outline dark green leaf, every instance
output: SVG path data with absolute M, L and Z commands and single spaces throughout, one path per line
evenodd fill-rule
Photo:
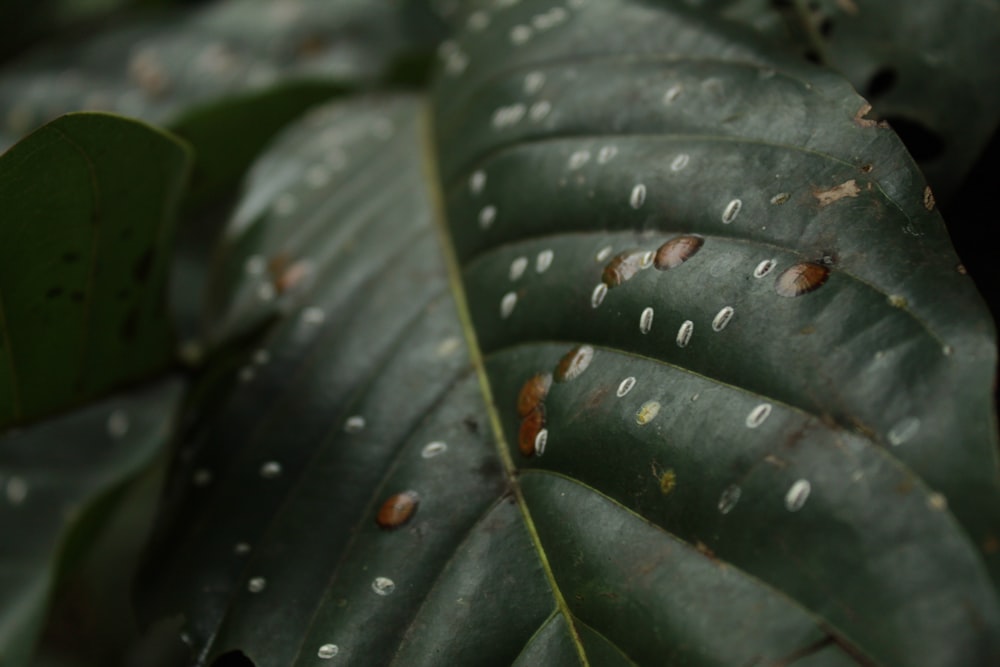
M 991 323 L 969 279 L 961 275 L 930 192 L 896 136 L 865 116 L 865 102 L 840 78 L 767 52 L 740 28 L 645 2 L 575 2 L 553 9 L 525 3 L 453 17 L 471 31 L 442 49 L 444 75 L 433 99 L 433 144 L 421 135 L 416 101 L 377 99 L 318 110 L 279 140 L 255 168 L 227 232 L 213 296 L 214 341 L 278 318 L 266 341 L 237 374 L 229 403 L 203 418 L 173 484 L 171 512 L 150 564 L 149 608 L 186 616 L 193 661 L 202 665 L 236 649 L 259 666 L 340 662 L 367 664 L 988 665 L 1000 656 L 998 449 L 990 394 L 996 355 Z M 557 376 L 542 401 L 518 401 L 527 382 L 547 372 Z M 402 526 L 398 508 L 413 502 L 408 490 L 420 497 L 415 513 Z M 327 159 L 340 151 L 350 166 L 333 174 Z M 443 256 L 434 243 L 434 218 L 446 237 Z M 464 329 L 471 364 L 461 356 Z
M 173 413 L 181 395 L 181 382 L 170 380 L 86 408 L 3 437 L 0 442 L 0 531 L 4 536 L 0 556 L 0 665 L 14 667 L 27 664 L 34 644 L 44 622 L 47 603 L 70 537 L 90 520 L 100 520 L 91 513 L 108 495 L 145 468 L 164 447 L 169 435 Z
M 174 353 L 164 305 L 167 271 L 174 230 L 174 214 L 187 174 L 189 153 L 176 139 L 138 122 L 104 114 L 80 113 L 67 115 L 41 128 L 0 157 L 0 327 L 0 425 L 39 417 L 98 396 L 163 369 Z

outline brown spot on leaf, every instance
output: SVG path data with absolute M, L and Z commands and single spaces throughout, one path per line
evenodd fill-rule
M 389 530 L 400 527 L 410 520 L 415 513 L 419 503 L 419 495 L 414 491 L 408 490 L 389 497 L 380 508 L 376 517 L 376 522 L 381 528 Z
M 856 179 L 850 179 L 842 183 L 831 188 L 823 190 L 813 189 L 813 195 L 817 200 L 821 208 L 829 205 L 843 198 L 852 198 L 857 197 L 861 190 L 857 184 Z
M 924 190 L 923 197 L 923 204 L 926 210 L 931 211 L 935 208 L 935 199 L 932 191 L 930 186 L 926 186 Z
M 519 430 L 518 445 L 520 453 L 525 457 L 531 458 L 535 453 L 536 441 L 539 433 L 545 428 L 546 421 L 544 405 L 539 404 L 532 412 L 523 418 Z
M 518 397 L 517 408 L 519 416 L 523 418 L 530 414 L 534 409 L 544 402 L 552 383 L 552 378 L 551 374 L 545 373 L 539 373 L 530 378 L 525 382 L 520 391 Z
M 864 118 L 872 109 L 872 105 L 866 102 L 859 109 L 854 117 L 853 122 L 860 127 L 867 128 L 875 127 L 882 128 L 889 128 L 887 122 Z

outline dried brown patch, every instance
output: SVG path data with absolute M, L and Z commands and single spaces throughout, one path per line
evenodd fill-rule
M 841 199 L 857 197 L 861 190 L 855 179 L 851 179 L 826 190 L 813 190 L 813 195 L 817 200 L 821 208 L 829 205 Z
M 872 106 L 866 102 L 860 107 L 853 120 L 855 124 L 861 127 L 868 128 L 872 127 L 887 128 L 890 126 L 885 121 L 881 121 L 865 118 L 866 115 L 872 110 Z

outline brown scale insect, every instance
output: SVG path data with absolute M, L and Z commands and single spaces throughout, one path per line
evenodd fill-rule
M 536 441 L 540 432 L 545 428 L 546 420 L 544 404 L 539 403 L 531 412 L 522 419 L 519 431 L 518 442 L 519 451 L 524 457 L 529 458 L 535 454 Z
M 517 405 L 518 415 L 522 418 L 526 417 L 538 406 L 542 404 L 547 395 L 552 383 L 552 375 L 548 373 L 539 373 L 527 380 L 522 387 L 519 394 Z
M 642 269 L 642 258 L 645 253 L 641 251 L 628 251 L 618 255 L 609 262 L 604 269 L 602 275 L 602 281 L 610 288 L 618 286 L 630 279 Z
M 660 246 L 656 253 L 654 260 L 654 266 L 660 270 L 676 268 L 696 254 L 704 244 L 704 239 L 697 236 L 687 235 L 674 238 Z
M 388 530 L 399 528 L 410 520 L 415 513 L 419 504 L 419 495 L 414 491 L 408 490 L 403 492 L 392 495 L 383 503 L 376 516 L 376 523 L 382 528 Z
M 592 361 L 594 354 L 594 348 L 588 345 L 581 345 L 573 348 L 565 355 L 561 359 L 558 363 L 554 372 L 554 380 L 557 382 L 564 382 L 575 379 L 585 371 Z
M 780 295 L 786 297 L 796 297 L 814 291 L 820 287 L 827 281 L 830 272 L 829 268 L 820 264 L 808 262 L 794 264 L 784 271 L 777 279 L 775 283 L 775 291 Z

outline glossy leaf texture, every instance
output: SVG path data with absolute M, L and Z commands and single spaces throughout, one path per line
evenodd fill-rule
M 144 598 L 149 616 L 183 614 L 193 661 L 204 665 L 235 649 L 261 665 L 313 664 L 327 654 L 363 664 L 384 664 L 399 644 L 412 616 L 472 525 L 491 507 L 502 503 L 504 481 L 477 376 L 468 357 L 432 220 L 419 131 L 419 99 L 382 97 L 319 108 L 281 137 L 256 165 L 224 237 L 219 284 L 247 286 L 219 293 L 217 320 L 231 331 L 245 331 L 269 317 L 282 316 L 234 375 L 230 399 L 197 420 L 168 489 L 167 520 L 152 547 Z M 380 510 L 387 500 L 411 491 L 418 503 L 406 521 Z M 343 166 L 331 170 L 330 156 Z
M 193 413 L 141 594 L 150 618 L 183 614 L 193 664 L 209 664 L 239 653 L 256 665 L 390 664 L 986 665 L 998 657 L 996 432 L 990 392 L 996 358 L 992 325 L 970 281 L 960 273 L 929 191 L 896 136 L 865 116 L 866 103 L 841 79 L 761 50 L 740 28 L 649 3 L 574 1 L 553 9 L 522 2 L 474 9 L 461 21 L 470 31 L 447 45 L 429 127 L 418 124 L 419 100 L 377 98 L 319 109 L 287 132 L 256 165 L 227 228 L 212 297 L 213 342 L 273 325 L 231 379 L 232 393 L 223 407 Z
M 0 156 L 0 339 L 0 427 L 41 417 L 97 397 L 163 370 L 173 355 L 172 334 L 164 307 L 169 259 L 174 233 L 176 207 L 186 182 L 190 154 L 176 138 L 138 122 L 106 114 L 73 113 L 49 123 Z
M 760 599 L 777 599 L 808 616 L 846 658 L 883 664 L 992 664 L 999 654 L 997 428 L 991 399 L 996 357 L 991 319 L 953 252 L 929 188 L 895 134 L 867 117 L 868 104 L 837 76 L 759 48 L 753 34 L 691 10 L 638 2 L 576 2 L 548 11 L 526 3 L 468 15 L 469 32 L 443 51 L 445 76 L 436 91 L 436 136 L 449 225 L 494 398 L 531 515 L 556 516 L 539 534 L 553 568 L 573 615 L 636 658 L 657 645 L 650 628 L 678 628 L 678 618 L 701 618 L 663 587 L 658 610 L 625 622 L 636 603 L 617 586 L 593 589 L 623 563 L 622 579 L 659 571 L 652 557 L 637 565 L 617 554 L 583 549 L 564 533 L 578 512 L 579 533 L 608 531 L 606 545 L 629 542 L 616 537 L 619 525 L 638 519 L 657 529 L 663 549 L 693 551 L 766 588 Z M 524 417 L 516 411 L 523 384 L 541 372 L 556 376 L 539 414 Z M 601 498 L 607 509 L 587 513 L 573 495 Z
M 101 402 L 0 438 L 0 531 L 4 536 L 0 549 L 0 664 L 12 667 L 29 664 L 32 648 L 42 628 L 49 599 L 66 546 L 75 531 L 88 522 L 99 519 L 92 511 L 161 453 L 171 432 L 174 412 L 180 402 L 182 383 L 173 378 Z
M 699 7 L 751 25 L 778 43 L 797 47 L 804 55 L 840 71 L 870 100 L 879 116 L 888 121 L 898 133 L 943 201 L 953 196 L 1000 123 L 1000 68 L 997 63 L 1000 40 L 1000 3 L 995 0 L 960 0 L 955 2 L 876 0 L 824 0 L 776 2 L 769 0 L 705 0 Z

